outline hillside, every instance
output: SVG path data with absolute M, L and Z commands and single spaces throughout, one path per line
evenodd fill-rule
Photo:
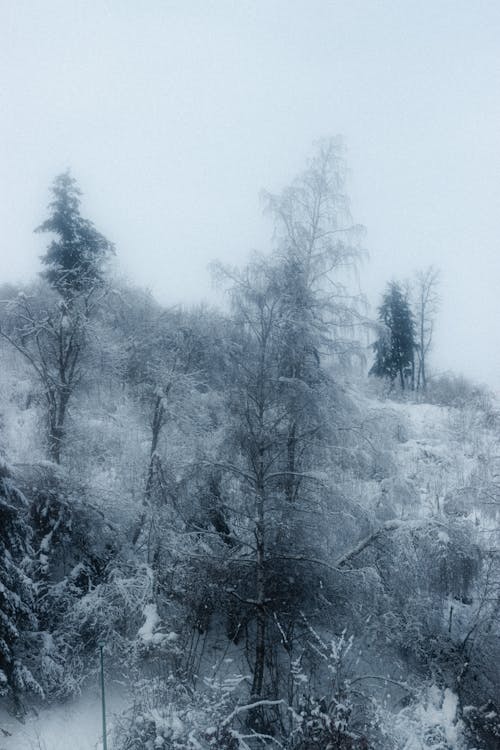
M 221 308 L 163 308 L 150 293 L 119 280 L 108 265 L 115 248 L 80 212 L 80 189 L 68 170 L 54 179 L 49 215 L 37 230 L 51 235 L 39 280 L 22 287 L 3 286 L 0 296 L 0 707 L 27 724 L 4 741 L 56 744 L 61 710 L 72 712 L 76 742 L 97 742 L 96 697 L 102 647 L 109 690 L 125 708 L 109 730 L 112 750 L 252 750 L 269 746 L 293 750 L 484 750 L 498 748 L 499 638 L 500 587 L 498 541 L 500 419 L 495 401 L 487 391 L 456 376 L 432 377 L 429 361 L 439 303 L 437 271 L 431 267 L 416 275 L 413 286 L 389 281 L 375 320 L 369 318 L 355 276 L 363 255 L 363 229 L 352 222 L 345 190 L 346 168 L 339 139 L 320 140 L 306 168 L 280 194 L 263 196 L 274 225 L 274 250 L 267 255 L 255 254 L 243 269 L 215 265 L 213 271 L 225 303 Z
M 327 524 L 341 524 L 341 535 L 331 526 L 332 539 L 323 542 L 324 568 L 312 564 L 306 581 L 324 592 L 328 624 L 314 606 L 300 635 L 302 659 L 309 643 L 333 673 L 338 690 L 350 700 L 349 716 L 355 733 L 366 718 L 367 700 L 376 702 L 370 712 L 371 732 L 383 748 L 473 748 L 464 723 L 494 696 L 500 679 L 492 657 L 499 645 L 489 576 L 480 563 L 498 543 L 497 505 L 492 504 L 499 451 L 496 409 L 480 391 L 455 407 L 374 396 L 372 388 L 359 381 L 346 381 L 335 410 L 341 422 L 330 486 L 336 495 Z M 129 486 L 130 457 L 148 464 L 140 434 L 145 429 L 130 397 L 123 394 L 111 417 L 107 410 L 114 394 L 102 391 L 92 398 L 92 417 L 78 414 L 79 432 L 72 438 L 77 446 L 91 437 L 107 452 L 106 469 L 88 470 L 96 454 L 74 458 L 58 482 L 83 485 L 82 513 L 87 502 L 121 535 L 123 548 L 111 576 L 86 594 L 88 608 L 102 605 L 92 597 L 121 596 L 118 607 L 129 606 L 135 620 L 125 634 L 118 622 L 120 643 L 109 633 L 111 673 L 107 678 L 113 695 L 126 673 L 142 674 L 135 707 L 156 727 L 158 741 L 150 747 L 169 747 L 168 736 L 178 735 L 176 747 L 196 747 L 210 725 L 202 726 L 217 709 L 229 715 L 231 704 L 244 698 L 250 667 L 240 646 L 228 639 L 225 618 L 213 608 L 203 628 L 188 615 L 180 649 L 167 632 L 180 627 L 179 603 L 161 605 L 161 619 L 150 618 L 147 569 L 131 561 L 125 528 L 116 529 L 121 515 L 124 524 L 134 496 Z M 4 713 L 0 726 L 13 734 L 0 744 L 5 750 L 37 747 L 55 750 L 71 737 L 71 745 L 86 750 L 97 746 L 100 731 L 99 700 L 68 697 L 60 708 L 37 708 L 41 718 L 32 718 L 30 708 L 23 726 Z M 27 387 L 12 359 L 9 372 L 3 369 L 3 427 L 14 461 L 10 468 L 26 496 L 33 501 L 34 481 L 51 473 L 50 465 L 37 458 L 42 455 L 33 433 L 37 407 L 21 408 Z M 168 668 L 186 669 L 185 648 L 197 674 L 188 680 L 199 694 L 198 714 L 175 688 L 160 687 L 157 659 L 168 660 Z M 298 685 L 318 678 L 318 665 L 306 676 L 283 641 L 290 636 L 282 631 L 282 654 L 276 656 Z M 98 694 L 96 671 L 89 672 L 81 685 L 85 695 Z M 183 467 L 182 445 L 171 447 L 171 459 Z M 291 567 L 301 575 L 303 550 Z M 493 734 L 496 718 L 491 703 L 487 711 Z M 188 548 L 176 553 L 180 562 L 194 553 Z M 342 572 L 333 582 L 328 579 L 329 566 Z M 88 410 L 88 397 L 82 396 L 77 408 Z M 134 581 L 125 575 L 135 564 Z M 121 689 L 121 708 L 128 702 Z

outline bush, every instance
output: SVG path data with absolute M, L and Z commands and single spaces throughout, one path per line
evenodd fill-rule
M 471 407 L 475 407 L 485 412 L 493 411 L 492 396 L 486 386 L 475 383 L 460 375 L 448 374 L 444 374 L 430 379 L 425 394 L 425 400 L 430 403 L 443 406 L 448 406 L 458 408 Z

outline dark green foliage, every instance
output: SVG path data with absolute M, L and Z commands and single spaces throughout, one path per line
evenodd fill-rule
M 35 587 L 27 572 L 31 552 L 30 541 L 31 532 L 26 517 L 26 500 L 14 484 L 7 466 L 0 459 L 0 697 L 11 696 L 17 701 L 20 693 L 29 690 L 41 691 L 25 662 L 25 648 L 24 637 L 27 632 L 35 629 L 37 624 L 34 609 Z
M 415 344 L 413 316 L 407 298 L 399 284 L 391 282 L 388 286 L 378 311 L 378 318 L 383 327 L 379 337 L 373 346 L 375 354 L 375 361 L 369 373 L 390 380 L 392 385 L 399 376 L 400 386 L 404 390 L 409 378 L 413 387 L 414 375 L 414 360 Z
M 51 215 L 34 231 L 39 232 L 49 232 L 57 236 L 52 240 L 45 255 L 40 259 L 47 268 L 42 274 L 52 286 L 66 299 L 70 299 L 77 294 L 90 291 L 102 283 L 102 265 L 107 255 L 114 252 L 113 245 L 97 231 L 92 222 L 82 217 L 80 213 L 80 191 L 74 178 L 66 171 L 55 178 L 51 191 L 54 198 L 49 205 Z

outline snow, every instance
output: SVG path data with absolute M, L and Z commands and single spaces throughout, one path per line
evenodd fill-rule
M 400 711 L 393 720 L 394 736 L 401 750 L 466 750 L 463 734 L 463 724 L 457 715 L 458 703 L 458 696 L 448 688 L 442 691 L 436 686 L 432 685 L 418 703 Z
M 155 632 L 161 622 L 161 618 L 158 614 L 156 604 L 151 603 L 144 606 L 143 613 L 146 620 L 138 632 L 138 636 L 143 643 L 149 645 L 160 645 L 166 641 L 175 641 L 178 636 L 174 633 L 169 633 L 167 636 L 165 633 Z
M 454 496 L 469 484 L 483 450 L 486 456 L 493 443 L 484 430 L 480 436 L 485 446 L 468 442 L 472 436 L 454 431 L 450 426 L 454 418 L 453 409 L 425 404 L 405 403 L 385 403 L 370 401 L 370 411 L 376 411 L 383 431 L 386 427 L 391 436 L 398 427 L 398 439 L 390 446 L 394 448 L 387 470 L 389 476 L 380 480 L 369 479 L 368 489 L 376 486 L 393 515 L 389 500 L 394 503 L 394 518 L 377 517 L 378 525 L 387 530 L 422 528 L 422 522 L 430 518 L 442 521 L 446 512 L 443 502 L 448 493 Z M 0 730 L 0 750 L 61 750 L 69 746 L 74 750 L 90 750 L 101 746 L 100 696 L 96 688 L 96 694 L 61 706 L 43 709 L 38 716 L 31 714 L 23 725 L 5 714 L 0 714 L 0 727 L 12 735 L 3 737 Z M 398 733 L 398 750 L 466 750 L 461 738 L 463 726 L 457 714 L 457 696 L 450 690 L 441 691 L 435 686 L 425 691 L 420 700 L 396 714 L 389 712 L 384 722 Z M 149 603 L 142 608 L 144 622 L 137 632 L 138 639 L 147 647 L 177 642 L 178 634 L 165 628 L 155 604 Z M 155 715 L 156 724 L 175 736 L 183 731 L 183 725 L 176 713 L 166 716 Z M 103 469 L 101 474 L 93 474 L 95 487 L 102 481 L 103 487 L 114 486 L 119 476 L 113 468 Z M 458 632 L 461 625 L 460 612 L 466 612 L 466 604 L 451 599 L 454 608 L 453 629 Z M 50 533 L 41 541 L 41 565 L 46 564 L 51 538 Z M 437 537 L 443 548 L 452 543 L 449 534 L 435 524 Z M 308 678 L 297 670 L 294 679 L 299 683 L 307 683 Z M 488 519 L 479 512 L 480 530 L 486 530 Z M 165 739 L 159 735 L 154 742 L 157 749 L 165 746 Z M 111 716 L 119 702 L 108 701 L 111 727 Z M 230 665 L 234 659 L 223 658 L 217 669 Z M 21 455 L 22 432 L 18 438 L 17 458 Z M 70 574 L 75 578 L 80 568 L 79 563 Z M 320 471 L 308 475 L 325 478 Z M 11 431 L 19 423 L 11 419 Z M 379 497 L 372 491 L 375 503 Z M 85 425 L 92 427 L 90 418 Z M 213 658 L 208 653 L 203 659 Z M 486 718 L 495 717 L 491 712 Z M 249 678 L 237 677 L 238 681 Z
M 1 750 L 70 750 L 96 750 L 102 746 L 102 726 L 101 703 L 99 691 L 97 687 L 94 695 L 89 694 L 74 701 L 41 710 L 38 715 L 30 713 L 23 724 L 5 712 L 0 712 L 0 729 L 10 733 L 8 737 L 1 731 L 0 746 Z M 119 691 L 114 690 L 106 693 L 108 737 L 113 729 L 113 717 L 125 707 L 125 696 Z

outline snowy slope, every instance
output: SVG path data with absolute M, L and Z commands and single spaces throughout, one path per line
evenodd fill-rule
M 464 410 L 419 403 L 390 401 L 371 398 L 358 390 L 354 396 L 362 414 L 372 420 L 372 430 L 380 432 L 379 448 L 389 450 L 391 461 L 389 476 L 367 482 L 366 492 L 392 493 L 398 501 L 393 504 L 397 518 L 419 519 L 434 518 L 443 513 L 449 500 L 478 481 L 487 460 L 500 454 L 500 449 L 496 435 L 481 422 L 481 416 L 474 409 Z M 102 747 L 102 736 L 99 689 L 96 685 L 95 693 L 60 706 L 41 710 L 39 716 L 30 715 L 23 725 L 6 714 L 0 714 L 0 728 L 11 733 L 5 737 L 0 730 L 0 750 L 91 750 Z M 408 708 L 391 718 L 390 710 L 386 717 L 388 723 L 393 722 L 405 750 L 421 750 L 429 747 L 423 738 L 429 728 L 439 723 L 448 738 L 453 738 L 460 728 L 456 710 L 456 697 L 449 691 L 437 694 L 430 693 L 425 703 L 413 709 Z M 472 517 L 478 531 L 491 529 L 492 520 L 475 507 L 468 505 L 458 511 L 461 517 Z M 127 705 L 127 696 L 115 690 L 108 698 L 108 732 L 111 737 L 113 721 L 112 717 Z M 408 499 L 404 499 L 407 487 Z

